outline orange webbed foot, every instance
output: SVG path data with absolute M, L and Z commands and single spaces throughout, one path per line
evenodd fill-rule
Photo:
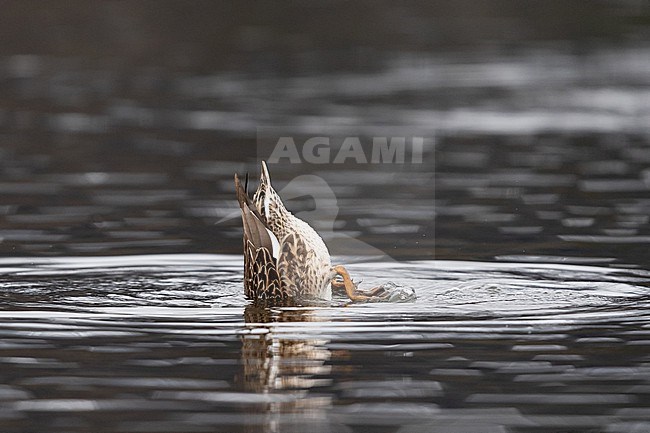
M 345 289 L 346 295 L 353 301 L 369 301 L 375 299 L 383 299 L 382 295 L 385 295 L 385 290 L 381 287 L 376 287 L 366 292 L 358 289 L 356 284 L 352 280 L 347 270 L 341 265 L 333 266 L 333 271 L 343 280 L 332 280 L 331 284 L 333 289 Z

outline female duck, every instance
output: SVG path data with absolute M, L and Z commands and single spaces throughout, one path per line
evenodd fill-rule
M 344 288 L 349 298 L 353 300 L 367 300 L 375 295 L 358 292 L 346 269 L 342 266 L 332 266 L 328 249 L 323 241 L 313 228 L 287 210 L 271 185 L 268 169 L 265 162 L 262 162 L 259 186 L 251 199 L 235 173 L 235 186 L 243 220 L 244 264 L 244 287 L 246 297 L 255 301 L 279 304 L 285 304 L 297 299 L 306 297 L 332 300 L 332 288 Z

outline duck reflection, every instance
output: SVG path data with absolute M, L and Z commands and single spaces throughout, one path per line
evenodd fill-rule
M 309 338 L 300 338 L 301 329 L 290 324 L 322 321 L 323 317 L 317 317 L 312 310 L 274 310 L 252 306 L 248 306 L 245 310 L 246 329 L 242 332 L 243 387 L 248 391 L 261 392 L 285 390 L 308 390 L 323 383 L 324 379 L 317 379 L 318 376 L 328 376 L 331 367 L 325 364 L 330 357 L 330 351 L 324 347 L 328 340 Z
M 331 406 L 331 397 L 314 392 L 314 388 L 329 385 L 330 381 L 331 366 L 326 364 L 331 356 L 330 352 L 325 346 L 329 340 L 310 337 L 300 337 L 316 322 L 326 320 L 316 315 L 314 311 L 306 309 L 277 310 L 249 305 L 245 310 L 245 329 L 241 331 L 243 372 L 236 380 L 245 391 L 268 395 L 268 402 L 262 410 L 267 414 L 263 431 L 270 432 L 278 431 L 279 425 L 285 418 L 280 414 L 288 414 L 289 419 L 308 411 L 310 419 L 319 418 L 319 412 L 325 420 L 324 411 Z M 299 326 L 304 323 L 305 327 Z

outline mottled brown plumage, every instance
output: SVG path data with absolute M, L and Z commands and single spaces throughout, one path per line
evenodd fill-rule
M 259 185 L 251 200 L 235 174 L 235 184 L 242 215 L 244 230 L 244 286 L 246 296 L 251 299 L 276 303 L 286 303 L 294 299 L 305 296 L 316 297 L 327 300 L 331 299 L 331 281 L 337 274 L 332 268 L 328 250 L 321 238 L 308 224 L 296 217 L 287 210 L 271 185 L 269 173 L 263 161 Z
M 272 186 L 267 166 L 262 162 L 259 186 L 251 198 L 235 173 L 235 186 L 240 207 L 242 212 L 244 253 L 244 288 L 246 297 L 252 300 L 275 304 L 289 304 L 298 299 L 308 297 L 332 300 L 332 286 L 344 288 L 348 296 L 353 300 L 367 300 L 373 295 L 357 292 L 356 286 L 343 266 L 332 266 L 328 249 L 323 241 L 313 228 L 287 210 Z M 334 281 L 337 276 L 341 277 L 342 281 Z

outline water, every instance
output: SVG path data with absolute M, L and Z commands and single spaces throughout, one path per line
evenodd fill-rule
M 582 265 L 491 263 L 452 261 L 369 262 L 350 265 L 350 272 L 369 286 L 396 279 L 418 291 L 416 302 L 351 305 L 339 297 L 331 307 L 256 309 L 242 295 L 241 257 L 226 255 L 145 255 L 90 258 L 8 259 L 0 260 L 3 295 L 0 316 L 2 380 L 0 422 L 1 431 L 101 432 L 252 431 L 423 431 L 494 432 L 644 431 L 650 423 L 650 365 L 648 361 L 650 311 L 649 272 Z
M 354 432 L 549 433 L 650 431 L 650 128 L 650 51 L 647 6 L 638 1 L 521 3 L 508 0 L 492 3 L 470 0 L 458 3 L 311 2 L 279 8 L 273 3 L 185 2 L 73 2 L 35 9 L 5 0 L 0 25 L 0 432 L 12 432 Z M 232 185 L 233 172 L 256 174 L 265 130 L 297 136 L 426 136 L 422 164 L 272 165 L 271 176 L 288 208 L 312 224 L 364 289 L 392 281 L 417 291 L 415 302 L 355 304 L 336 296 L 332 305 L 254 310 L 242 296 L 241 221 Z
M 392 53 L 384 56 L 382 66 L 369 71 L 314 71 L 276 76 L 218 71 L 211 74 L 179 73 L 163 68 L 136 68 L 127 75 L 112 63 L 82 67 L 75 62 L 43 56 L 9 56 L 0 61 L 0 79 L 8 90 L 0 108 L 3 146 L 0 150 L 0 253 L 7 255 L 91 255 L 166 253 L 240 253 L 240 224 L 233 195 L 232 173 L 258 172 L 257 128 L 271 127 L 300 136 L 323 132 L 366 137 L 376 135 L 429 137 L 421 165 L 336 164 L 271 166 L 273 181 L 280 191 L 299 175 L 319 176 L 331 189 L 333 200 L 312 184 L 301 183 L 287 204 L 316 227 L 336 254 L 368 254 L 368 245 L 394 257 L 414 259 L 529 260 L 572 262 L 586 260 L 648 268 L 650 193 L 648 130 L 650 70 L 650 47 L 641 43 L 616 47 L 600 46 L 576 53 L 568 49 L 542 46 L 505 52 L 451 53 Z M 360 240 L 364 243 L 337 245 L 337 235 Z M 155 83 L 165 83 L 163 97 Z

